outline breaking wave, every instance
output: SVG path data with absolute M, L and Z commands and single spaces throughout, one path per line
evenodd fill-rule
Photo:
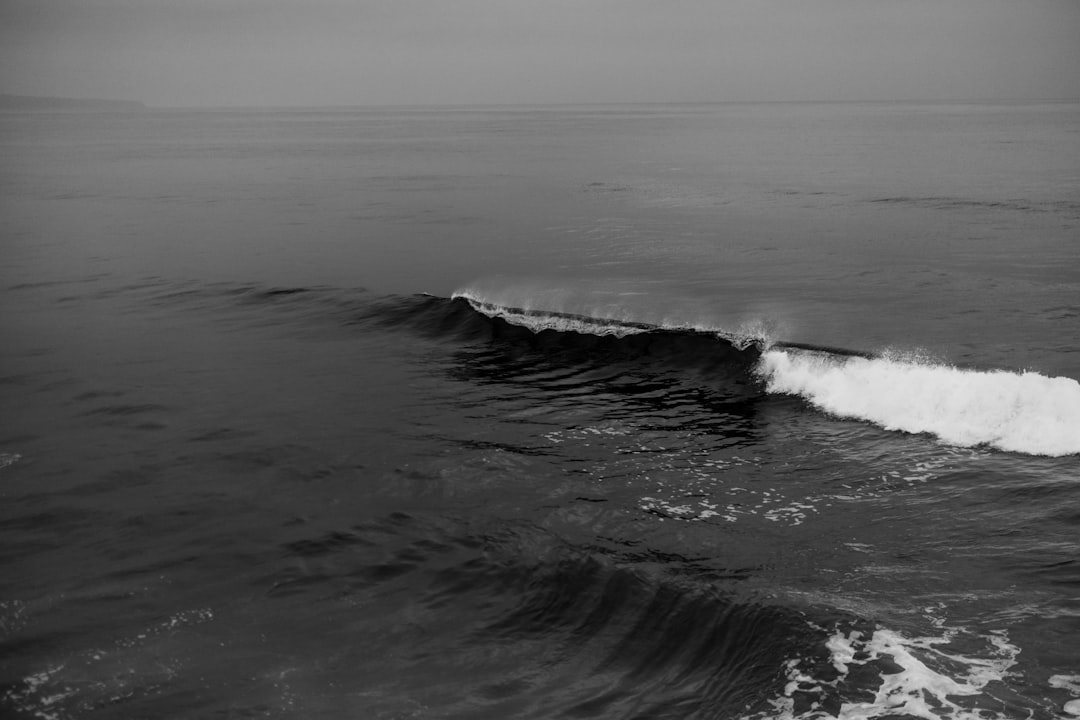
M 830 354 L 771 349 L 763 354 L 756 368 L 768 392 L 801 396 L 819 409 L 839 417 L 868 421 L 889 430 L 931 434 L 948 444 L 968 447 L 984 445 L 1007 451 L 1038 455 L 1061 456 L 1080 453 L 1080 382 L 1064 377 L 1048 377 L 1034 372 L 980 371 L 900 359 L 851 357 L 839 358 Z
M 651 341 L 650 355 L 655 356 L 656 344 L 676 348 L 684 361 L 689 340 L 700 361 L 705 355 L 730 356 L 732 350 L 749 365 L 767 393 L 800 396 L 816 408 L 837 417 L 869 422 L 888 430 L 933 435 L 946 444 L 965 447 L 986 446 L 1009 452 L 1050 456 L 1080 455 L 1080 383 L 1068 377 L 1048 377 L 1034 372 L 984 371 L 929 363 L 921 359 L 878 355 L 854 350 L 770 339 L 766 333 L 694 326 L 652 324 L 632 320 L 597 318 L 582 314 L 501 305 L 466 291 L 453 295 L 450 304 L 466 302 L 472 310 L 488 318 L 538 334 L 584 337 L 625 339 L 638 347 L 645 338 Z

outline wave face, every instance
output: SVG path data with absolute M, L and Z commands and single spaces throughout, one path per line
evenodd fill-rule
M 1050 456 L 1080 455 L 1080 383 L 1070 378 L 1045 376 L 1034 372 L 981 371 L 928 363 L 918 358 L 879 356 L 862 351 L 772 340 L 765 336 L 708 328 L 660 325 L 629 320 L 594 318 L 582 314 L 503 306 L 467 291 L 455 294 L 450 303 L 465 301 L 479 315 L 537 334 L 571 335 L 577 338 L 617 338 L 641 348 L 643 338 L 652 342 L 647 354 L 655 356 L 660 346 L 684 362 L 691 355 L 699 359 L 738 355 L 761 382 L 766 393 L 800 396 L 818 409 L 840 418 L 865 421 L 891 431 L 933 435 L 946 444 L 964 447 L 986 446 L 1009 452 Z
M 462 523 L 396 514 L 390 518 L 292 544 L 287 550 L 345 584 L 361 582 L 384 596 L 409 597 L 409 602 L 380 603 L 368 608 L 368 622 L 396 628 L 407 625 L 407 616 L 469 618 L 468 622 L 432 627 L 421 637 L 409 637 L 408 652 L 401 650 L 401 636 L 375 639 L 362 653 L 367 671 L 425 685 L 441 680 L 452 685 L 461 716 L 516 717 L 734 717 L 747 707 L 763 708 L 782 676 L 786 656 L 794 650 L 810 656 L 822 640 L 822 632 L 809 627 L 799 611 L 739 599 L 736 589 L 746 573 L 701 567 L 683 558 L 669 558 L 665 568 L 642 562 L 633 550 L 612 553 L 570 546 L 541 529 L 488 523 Z M 305 574 L 289 574 L 273 591 L 299 600 L 316 599 Z M 444 653 L 447 647 L 459 648 L 456 656 Z M 426 658 L 418 666 L 409 655 Z

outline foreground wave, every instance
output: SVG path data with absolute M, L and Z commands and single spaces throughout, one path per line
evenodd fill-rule
M 869 422 L 888 430 L 931 434 L 947 444 L 965 447 L 987 446 L 1005 451 L 1048 456 L 1080 455 L 1080 383 L 1067 377 L 1049 377 L 1033 372 L 986 371 L 962 369 L 912 358 L 877 356 L 866 352 L 773 340 L 765 336 L 705 327 L 655 325 L 631 320 L 595 318 L 577 313 L 504 306 L 468 292 L 456 293 L 448 303 L 467 303 L 473 312 L 538 334 L 558 334 L 667 341 L 674 344 L 692 338 L 698 341 L 695 352 L 722 355 L 737 351 L 741 358 L 753 362 L 752 369 L 768 393 L 798 396 L 833 416 Z
M 939 623 L 932 636 L 912 636 L 873 621 L 777 593 L 765 597 L 741 586 L 756 572 L 668 554 L 661 563 L 637 546 L 618 550 L 574 546 L 543 529 L 514 523 L 395 512 L 349 526 L 299 535 L 275 548 L 278 558 L 246 579 L 279 609 L 262 622 L 285 623 L 302 608 L 315 607 L 339 624 L 335 631 L 353 642 L 321 664 L 267 652 L 264 634 L 245 672 L 240 707 L 233 686 L 223 688 L 200 676 L 192 689 L 177 670 L 205 651 L 205 637 L 237 621 L 230 605 L 187 608 L 106 643 L 83 636 L 62 663 L 41 666 L 0 688 L 0 697 L 26 717 L 147 716 L 139 711 L 160 701 L 184 716 L 269 715 L 278 703 L 284 716 L 326 716 L 326 682 L 369 688 L 335 709 L 333 716 L 412 717 L 433 697 L 455 717 L 738 718 L 742 720 L 862 720 L 907 717 L 934 720 L 997 720 L 1032 715 L 1009 693 L 1007 679 L 1020 651 L 1004 633 L 977 633 Z M 1064 688 L 1076 678 L 1061 676 L 1050 681 Z M 11 621 L 10 608 L 0 604 L 0 621 Z M 420 689 L 413 697 L 400 697 L 401 687 Z

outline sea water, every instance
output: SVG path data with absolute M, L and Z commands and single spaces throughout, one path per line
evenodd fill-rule
M 1080 105 L 1065 103 L 847 103 L 20 113 L 0 114 L 0 708 L 24 718 L 141 717 L 1051 718 L 1080 716 Z

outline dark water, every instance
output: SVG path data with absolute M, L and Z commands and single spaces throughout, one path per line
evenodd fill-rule
M 1 115 L 0 422 L 0 708 L 11 717 L 567 718 L 1053 718 L 1080 715 L 1080 105 L 802 104 L 337 111 L 232 111 Z

